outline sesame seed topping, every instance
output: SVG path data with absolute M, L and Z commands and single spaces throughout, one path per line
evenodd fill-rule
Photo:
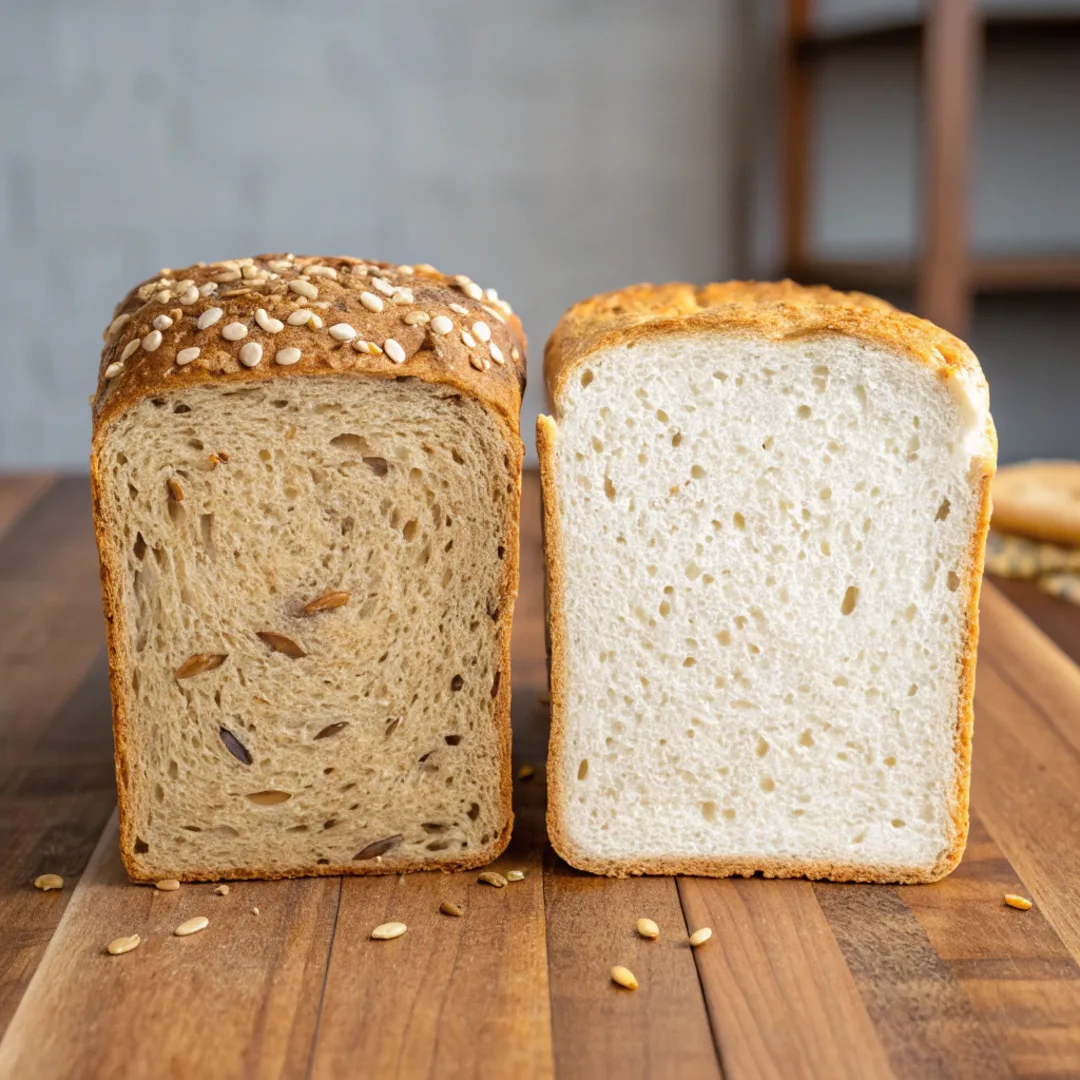
M 295 364 L 301 359 L 301 351 L 299 348 L 291 347 L 278 350 L 275 355 L 275 362 L 280 365 L 285 366 L 290 366 Z
M 195 302 L 200 297 L 199 289 L 191 284 L 179 297 L 179 301 L 183 304 L 188 305 Z
M 402 346 L 394 338 L 387 338 L 384 343 L 384 350 L 389 359 L 396 364 L 404 363 L 406 355 Z
M 375 288 L 386 296 L 392 296 L 395 287 L 383 278 L 376 276 L 372 278 L 372 283 Z
M 288 288 L 299 295 L 312 300 L 317 299 L 318 295 L 318 289 L 308 281 L 301 279 L 296 279 L 288 282 Z
M 120 360 L 123 362 L 130 358 L 138 349 L 140 345 L 140 341 L 137 337 L 127 343 L 121 353 Z
M 189 347 L 178 352 L 176 356 L 175 361 L 178 366 L 185 366 L 193 362 L 199 356 L 201 351 L 199 347 Z
M 413 326 L 418 325 L 424 325 L 430 322 L 431 318 L 426 312 L 415 310 L 405 314 L 402 321 L 407 325 Z
M 104 372 L 104 377 L 107 379 L 112 379 L 123 370 L 123 364 L 119 362 L 111 362 L 106 368 Z
M 240 267 L 251 267 L 254 263 L 254 259 L 251 257 L 246 257 L 230 260 L 236 265 Z
M 224 284 L 241 280 L 242 274 L 240 268 L 228 269 L 212 278 L 217 283 Z
M 398 272 L 404 275 L 409 276 L 414 275 L 414 268 L 410 265 L 405 264 L 398 267 Z
M 466 330 L 462 330 L 461 334 L 461 338 L 464 344 L 470 348 L 476 347 L 476 341 L 470 333 Z
M 379 355 L 383 352 L 382 348 L 375 343 L 358 338 L 353 341 L 353 347 L 359 352 L 365 352 L 372 355 Z
M 205 283 L 199 287 L 198 291 L 200 296 L 205 297 L 211 295 L 217 291 L 217 284 L 212 281 Z
M 516 346 L 511 349 L 511 357 L 516 363 L 520 358 L 520 351 Z
M 255 367 L 261 361 L 263 353 L 263 346 L 257 342 L 248 342 L 240 349 L 239 356 L 240 362 L 245 366 L 249 368 Z M 297 359 L 299 356 L 299 350 L 297 350 Z
M 361 293 L 360 299 L 365 308 L 374 312 L 381 312 L 384 307 L 383 299 L 367 291 Z
M 469 284 L 471 283 L 471 279 L 466 275 L 456 274 L 453 279 L 456 285 L 463 289 Z
M 495 302 L 499 299 L 497 291 L 493 288 L 487 288 L 484 292 L 485 297 L 490 301 Z
M 411 289 L 398 287 L 394 289 L 392 295 L 393 302 L 397 304 L 411 304 L 415 302 L 415 298 Z
M 469 357 L 471 366 L 480 371 L 483 371 L 490 367 L 490 362 L 482 354 L 476 353 L 471 353 Z
M 307 324 L 312 317 L 312 313 L 306 309 L 301 308 L 292 312 L 287 318 L 288 325 L 297 326 Z
M 223 338 L 230 341 L 237 341 L 247 336 L 248 332 L 248 327 L 243 323 L 234 321 L 226 325 L 221 332 Z
M 194 279 L 187 278 L 176 283 L 174 287 L 175 292 L 180 293 L 185 291 L 194 284 Z
M 154 301 L 158 303 L 165 303 L 172 299 L 172 292 L 167 289 L 163 289 L 155 294 Z
M 155 329 L 163 331 L 169 329 L 173 324 L 173 319 L 167 315 L 158 315 L 154 320 L 152 324 Z
M 280 320 L 269 316 L 264 308 L 257 308 L 254 317 L 257 324 L 260 328 L 269 333 L 274 334 L 281 332 L 284 328 L 284 323 Z
M 451 303 L 449 306 L 451 310 L 460 315 L 465 316 L 469 315 L 469 309 L 463 305 L 456 303 Z
M 280 273 L 293 268 L 293 263 L 289 260 L 272 260 L 267 263 L 267 266 L 273 271 Z
M 472 329 L 473 336 L 480 341 L 485 343 L 489 341 L 491 336 L 490 329 L 487 324 L 482 321 L 478 321 L 473 324 Z
M 142 340 L 142 349 L 148 352 L 153 352 L 162 344 L 162 335 L 159 330 L 153 329 Z
M 431 320 L 430 327 L 435 334 L 442 335 L 448 335 L 453 329 L 453 322 L 446 315 L 437 315 Z
M 106 337 L 109 338 L 115 335 L 129 322 L 132 317 L 130 314 L 121 314 L 114 319 L 110 324 L 106 332 Z
M 308 327 L 315 330 L 322 328 L 323 324 L 323 320 L 318 314 L 310 313 L 310 317 L 308 320 Z
M 212 307 L 205 310 L 199 317 L 196 324 L 199 330 L 203 330 L 208 328 L 218 322 L 223 317 L 223 310 L 219 307 Z
M 506 320 L 504 316 L 501 312 L 486 304 L 481 306 L 485 312 L 501 323 L 505 323 Z
M 318 264 L 305 267 L 305 272 L 309 275 L 333 279 L 337 279 L 338 274 L 336 269 L 323 265 Z
M 504 364 L 504 357 L 502 352 L 498 345 L 492 340 L 489 344 L 489 352 L 492 359 L 497 363 L 501 365 Z
M 330 335 L 336 340 L 345 342 L 353 340 L 356 336 L 356 331 L 352 326 L 346 323 L 338 323 L 329 328 Z
M 246 280 L 250 280 L 260 276 L 260 272 L 258 268 L 250 265 L 245 265 L 242 269 L 242 278 Z
M 463 285 L 462 289 L 468 297 L 474 300 L 482 300 L 484 296 L 483 288 L 471 281 L 467 285 Z

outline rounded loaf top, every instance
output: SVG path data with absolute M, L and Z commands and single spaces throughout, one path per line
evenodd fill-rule
M 360 373 L 380 377 L 415 377 L 456 387 L 491 404 L 516 428 L 525 378 L 525 335 L 509 304 L 464 275 L 444 275 L 428 265 L 401 266 L 343 256 L 301 256 L 273 254 L 167 269 L 133 289 L 117 307 L 104 336 L 97 390 L 91 401 L 96 423 L 143 397 L 200 383 L 248 382 L 283 376 Z

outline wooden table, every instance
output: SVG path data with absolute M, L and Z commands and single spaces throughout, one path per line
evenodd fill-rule
M 1015 584 L 984 590 L 971 839 L 961 868 L 942 883 L 920 887 L 849 886 L 798 881 L 670 879 L 605 880 L 570 871 L 546 846 L 544 830 L 545 673 L 536 480 L 525 486 L 523 578 L 514 631 L 515 761 L 537 765 L 536 779 L 517 785 L 517 829 L 500 869 L 522 868 L 526 880 L 502 890 L 476 885 L 474 874 L 234 884 L 227 898 L 200 884 L 169 893 L 127 884 L 117 855 L 108 690 L 87 483 L 83 479 L 11 478 L 0 481 L 0 1026 L 0 1077 L 446 1077 L 942 1077 L 1080 1077 L 1080 670 L 1080 612 Z M 370 928 L 393 917 L 409 924 L 409 934 L 389 944 L 369 941 Z M 631 966 L 642 983 L 636 994 L 613 987 L 607 972 L 618 961 Z M 210 916 L 210 929 L 189 939 L 170 937 L 172 927 L 197 913 Z M 145 943 L 125 957 L 104 954 L 109 939 L 138 932 Z M 655 944 L 636 938 L 633 921 L 648 913 L 664 930 Z M 41 893 L 29 884 L 47 870 L 66 877 L 64 891 Z M 1036 906 L 1025 914 L 1002 905 L 1005 892 L 1030 894 Z M 713 940 L 692 953 L 684 930 L 708 924 Z M 443 898 L 463 903 L 463 920 L 435 914 Z

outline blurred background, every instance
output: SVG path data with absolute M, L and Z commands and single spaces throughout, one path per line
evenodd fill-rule
M 875 292 L 937 320 L 972 341 L 990 380 L 1003 462 L 1031 456 L 1080 456 L 1080 426 L 1073 416 L 1080 380 L 1080 2 L 975 3 L 969 0 L 420 0 L 411 3 L 273 0 L 167 3 L 156 0 L 1 0 L 4 31 L 0 41 L 0 312 L 5 330 L 0 389 L 0 469 L 87 467 L 89 410 L 102 328 L 127 288 L 163 267 L 269 251 L 355 255 L 401 262 L 425 261 L 496 287 L 520 312 L 531 341 L 531 372 L 523 428 L 531 457 L 534 417 L 542 406 L 543 343 L 565 306 L 582 296 L 641 280 L 790 276 Z

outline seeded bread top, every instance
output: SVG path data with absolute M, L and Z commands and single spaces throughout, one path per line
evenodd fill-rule
M 252 382 L 284 375 L 359 373 L 381 377 L 414 377 L 453 386 L 488 403 L 502 415 L 516 433 L 525 376 L 525 337 L 519 319 L 493 289 L 484 289 L 464 275 L 448 276 L 427 265 L 398 266 L 346 257 L 296 256 L 285 254 L 200 263 L 181 270 L 166 269 L 132 290 L 118 306 L 104 336 L 97 391 L 91 400 L 95 425 L 136 401 L 153 394 L 198 383 Z

